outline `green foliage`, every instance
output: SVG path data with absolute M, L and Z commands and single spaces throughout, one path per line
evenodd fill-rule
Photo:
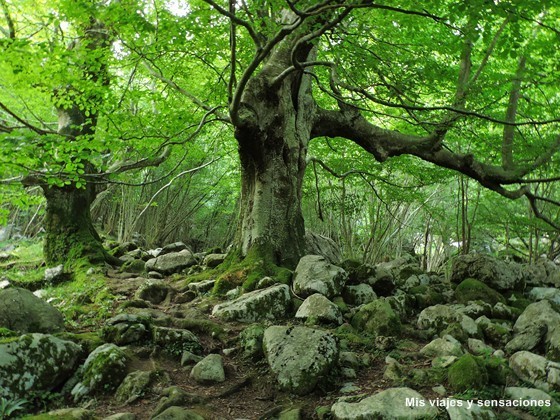
M 29 402 L 25 399 L 20 398 L 16 399 L 7 399 L 3 397 L 0 400 L 0 418 L 4 419 L 8 419 L 13 417 L 17 411 L 23 411 L 28 403 Z

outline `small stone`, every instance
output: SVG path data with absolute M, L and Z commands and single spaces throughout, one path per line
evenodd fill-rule
M 353 382 L 349 382 L 344 384 L 343 384 L 342 388 L 338 391 L 342 394 L 347 394 L 359 392 L 362 389 L 358 386 L 356 386 Z
M 189 351 L 185 351 L 182 353 L 181 362 L 181 366 L 184 366 L 198 363 L 199 362 L 204 358 L 200 356 L 198 356 Z
M 190 376 L 192 378 L 197 382 L 203 384 L 210 384 L 225 381 L 225 374 L 222 357 L 218 354 L 210 354 L 195 365 L 191 371 Z

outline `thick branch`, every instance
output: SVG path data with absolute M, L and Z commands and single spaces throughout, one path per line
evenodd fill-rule
M 444 148 L 434 148 L 432 136 L 422 137 L 404 134 L 396 131 L 382 129 L 370 123 L 358 112 L 351 109 L 341 111 L 334 111 L 320 110 L 311 136 L 342 137 L 353 141 L 382 162 L 391 157 L 406 154 L 414 155 L 424 160 L 449 169 L 462 173 L 479 182 L 486 187 L 510 198 L 516 198 L 524 194 L 523 190 L 508 191 L 501 186 L 521 183 L 521 174 L 517 171 L 504 169 L 498 166 L 488 165 L 476 160 L 471 154 L 454 153 Z

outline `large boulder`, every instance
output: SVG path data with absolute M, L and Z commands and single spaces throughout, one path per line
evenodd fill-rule
M 101 333 L 102 338 L 107 342 L 115 343 L 120 346 L 144 341 L 149 338 L 150 332 L 150 322 L 148 318 L 132 314 L 122 313 L 107 320 L 106 325 L 102 328 Z
M 267 361 L 281 388 L 299 395 L 304 395 L 313 391 L 317 384 L 337 363 L 339 352 L 335 338 L 330 334 L 320 330 L 303 327 L 272 326 L 266 329 L 263 338 L 263 346 Z
M 560 286 L 560 266 L 549 260 L 542 260 L 534 264 L 523 266 L 523 273 L 526 283 L 530 286 L 543 287 L 547 286 L 559 288 Z
M 539 355 L 526 351 L 519 351 L 511 356 L 509 360 L 509 366 L 520 379 L 533 385 L 534 387 L 546 392 L 560 390 L 560 363 L 553 362 Z
M 5 289 L 0 289 L 0 326 L 15 331 L 22 333 L 49 333 L 64 331 L 64 320 L 62 314 L 54 307 L 36 296 L 28 290 L 14 287 L 10 287 Z
M 331 412 L 334 419 L 339 420 L 380 419 L 432 419 L 437 417 L 438 413 L 438 409 L 430 404 L 420 393 L 409 388 L 390 388 L 356 402 L 339 401 L 332 406 Z
M 535 301 L 548 300 L 552 302 L 557 305 L 560 305 L 560 289 L 553 287 L 534 287 L 529 291 L 528 295 L 531 299 Z
M 167 275 L 179 272 L 186 268 L 193 266 L 198 262 L 193 253 L 187 249 L 183 249 L 178 252 L 172 252 L 158 256 L 147 261 L 146 264 L 146 271 L 155 271 L 165 275 Z
M 78 382 L 72 389 L 71 394 L 76 402 L 87 396 L 113 391 L 118 388 L 121 383 L 127 375 L 127 366 L 128 358 L 122 349 L 113 344 L 105 344 L 92 351 L 80 369 L 77 373 Z
M 291 304 L 290 288 L 286 285 L 280 284 L 268 288 L 247 293 L 232 301 L 219 304 L 213 308 L 212 315 L 227 321 L 254 322 L 262 320 L 273 320 L 285 317 L 290 312 Z
M 532 350 L 538 346 L 542 341 L 545 344 L 548 357 L 553 360 L 560 361 L 560 314 L 554 309 L 552 304 L 547 300 L 543 300 L 529 305 L 519 317 L 513 327 L 514 335 L 513 339 L 507 343 L 506 350 L 511 353 L 522 350 Z
M 339 264 L 342 260 L 342 254 L 339 246 L 331 239 L 325 236 L 314 233 L 310 231 L 306 231 L 305 236 L 306 253 L 312 255 L 320 255 L 327 259 L 331 264 Z
M 464 333 L 470 337 L 475 337 L 479 335 L 478 327 L 472 318 L 462 313 L 459 308 L 454 308 L 448 305 L 442 305 L 438 304 L 426 308 L 420 313 L 417 322 L 418 329 L 432 329 L 439 333 L 446 329 L 451 325 L 457 325 Z
M 171 297 L 174 293 L 174 291 L 168 284 L 161 280 L 148 280 L 142 285 L 138 289 L 135 294 L 135 298 L 147 301 L 153 304 L 159 304 Z
M 420 354 L 429 357 L 455 356 L 459 357 L 465 354 L 461 345 L 457 340 L 447 334 L 444 338 L 436 338 L 426 345 L 420 350 Z
M 173 356 L 180 357 L 184 351 L 190 351 L 198 354 L 202 348 L 199 340 L 197 336 L 189 330 L 185 329 L 156 326 L 152 326 L 152 339 L 154 343 L 162 348 L 167 353 Z
M 351 321 L 352 326 L 358 330 L 377 336 L 398 336 L 401 330 L 401 322 L 399 317 L 395 312 L 388 301 L 384 299 L 378 299 L 366 305 L 361 306 L 357 313 L 353 317 Z
M 378 298 L 377 295 L 369 284 L 362 283 L 357 285 L 346 285 L 342 293 L 345 303 L 352 305 L 358 306 L 363 304 L 367 304 Z
M 8 399 L 26 397 L 33 393 L 47 392 L 63 384 L 73 374 L 82 351 L 80 346 L 70 341 L 62 340 L 51 335 L 35 333 L 21 336 L 13 341 L 0 344 L 0 396 Z
M 116 401 L 120 404 L 129 404 L 137 400 L 146 394 L 156 375 L 154 371 L 144 371 L 138 370 L 130 373 L 126 376 L 116 391 L 115 396 Z
M 294 291 L 298 296 L 306 297 L 316 293 L 320 293 L 328 298 L 332 298 L 340 294 L 348 276 L 345 270 L 328 262 L 323 256 L 317 255 L 308 255 L 301 258 L 295 270 L 293 285 Z
M 484 254 L 468 254 L 459 256 L 453 261 L 451 281 L 457 284 L 468 278 L 473 278 L 484 283 L 493 289 L 500 291 L 522 290 L 524 285 L 524 276 L 520 265 L 515 263 L 509 263 Z
M 306 298 L 295 314 L 295 318 L 305 320 L 310 323 L 317 323 L 321 322 L 326 323 L 330 323 L 339 325 L 343 323 L 342 315 L 338 306 L 321 294 L 317 293 Z
M 456 391 L 463 392 L 470 389 L 481 389 L 488 383 L 488 374 L 485 367 L 481 361 L 471 354 L 467 353 L 460 357 L 450 368 L 448 372 L 448 380 L 451 388 Z
M 455 290 L 455 297 L 458 302 L 466 304 L 471 301 L 483 301 L 493 306 L 498 303 L 505 303 L 506 301 L 502 295 L 491 288 L 484 283 L 478 280 L 470 278 L 467 278 L 458 285 Z

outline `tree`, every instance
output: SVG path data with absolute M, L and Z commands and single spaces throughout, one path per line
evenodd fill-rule
M 42 189 L 46 202 L 44 255 L 48 264 L 68 263 L 73 264 L 83 256 L 92 263 L 120 262 L 105 251 L 91 220 L 90 207 L 97 195 L 115 175 L 130 170 L 160 165 L 170 154 L 169 142 L 176 139 L 165 132 L 167 127 L 153 129 L 137 124 L 144 113 L 124 107 L 130 95 L 138 101 L 138 91 L 133 89 L 132 76 L 124 88 L 111 86 L 111 81 L 120 83 L 118 70 L 111 73 L 109 68 L 116 60 L 112 47 L 114 39 L 110 8 L 95 0 L 62 1 L 51 4 L 24 2 L 12 5 L 2 0 L 2 7 L 7 28 L 2 30 L 2 79 L 7 85 L 0 102 L 3 116 L 0 122 L 0 133 L 3 143 L 0 153 L 5 184 L 20 183 L 27 187 L 37 186 Z M 52 128 L 53 107 L 56 111 L 57 129 Z M 157 107 L 153 103 L 148 113 L 152 114 Z M 120 99 L 114 95 L 120 91 Z
M 228 93 L 229 119 L 235 130 L 242 170 L 242 205 L 235 245 L 242 256 L 254 253 L 277 264 L 293 266 L 304 251 L 304 223 L 300 206 L 303 175 L 308 162 L 307 149 L 312 139 L 341 138 L 353 141 L 380 163 L 405 153 L 467 176 L 508 199 L 528 198 L 537 216 L 546 217 L 539 211 L 540 199 L 530 187 L 537 180 L 530 177 L 538 168 L 547 167 L 550 175 L 544 182 L 559 180 L 554 165 L 560 145 L 558 118 L 559 101 L 554 82 L 559 74 L 559 50 L 550 46 L 558 44 L 558 7 L 548 2 L 488 1 L 458 2 L 439 0 L 423 8 L 410 1 L 373 2 L 366 0 L 353 0 L 246 2 L 203 0 L 216 12 L 228 19 L 230 46 Z M 191 15 L 207 13 L 206 8 L 193 1 Z M 218 18 L 213 33 L 226 25 Z M 251 43 L 253 54 L 246 53 Z

